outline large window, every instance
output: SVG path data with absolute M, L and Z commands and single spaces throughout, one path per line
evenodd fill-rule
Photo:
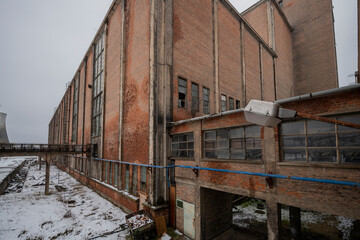
M 250 126 L 246 127 L 228 128 L 206 131 L 204 131 L 204 157 L 212 159 L 240 159 L 259 160 L 262 158 L 261 143 L 261 132 L 259 126 Z
M 78 115 L 78 105 L 79 87 L 79 73 L 78 76 L 75 80 L 74 78 L 74 83 L 73 100 L 73 108 L 72 125 L 72 142 L 76 142 L 77 140 L 77 133 Z
M 194 137 L 193 133 L 188 133 L 184 134 L 181 134 L 172 136 L 172 149 L 171 147 L 172 153 L 172 157 L 184 157 L 193 158 L 194 156 Z
M 97 136 L 101 134 L 101 125 L 102 105 L 103 82 L 104 80 L 104 58 L 105 52 L 104 54 L 105 44 L 105 36 L 104 31 L 95 45 L 94 49 L 93 84 L 93 91 L 92 114 L 92 136 Z
M 360 163 L 360 130 L 341 126 L 337 126 L 333 124 L 311 120 L 303 120 L 299 121 L 289 122 L 281 124 L 281 135 L 282 161 L 303 162 L 351 163 Z M 360 114 L 353 115 L 339 116 L 336 119 L 347 122 L 360 124 Z
M 209 106 L 210 93 L 208 88 L 203 87 L 203 113 L 205 114 L 209 114 L 210 112 L 210 104 Z
M 194 112 L 198 112 L 199 110 L 199 88 L 197 84 L 193 83 L 191 85 L 191 110 Z
M 229 98 L 229 110 L 234 110 L 234 99 L 230 97 Z
M 222 93 L 221 98 L 221 108 L 222 112 L 227 111 L 227 99 L 226 95 L 223 95 Z
M 186 108 L 186 104 L 187 86 L 187 81 L 185 79 L 179 78 L 178 81 L 178 107 L 182 108 Z

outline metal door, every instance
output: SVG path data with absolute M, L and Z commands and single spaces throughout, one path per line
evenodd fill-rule
M 185 235 L 193 239 L 195 239 L 195 208 L 194 204 L 183 202 L 184 216 L 184 231 Z

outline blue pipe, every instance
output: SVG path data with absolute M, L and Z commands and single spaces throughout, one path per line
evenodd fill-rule
M 333 180 L 326 179 L 310 178 L 304 177 L 290 176 L 273 174 L 259 173 L 250 172 L 233 170 L 219 169 L 202 167 L 198 167 L 181 165 L 161 166 L 155 165 L 139 164 L 137 163 L 123 162 L 112 160 L 103 159 L 97 158 L 93 158 L 96 160 L 126 164 L 131 165 L 142 166 L 161 169 L 167 169 L 167 179 L 168 177 L 168 170 L 171 168 L 176 168 L 176 167 L 189 169 L 193 169 L 211 171 L 240 174 L 247 175 L 265 177 L 277 178 L 282 179 L 288 179 L 302 181 L 315 182 L 333 184 L 349 186 L 355 186 L 360 187 L 360 183 L 356 182 Z

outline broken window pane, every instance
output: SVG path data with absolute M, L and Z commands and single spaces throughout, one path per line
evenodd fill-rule
M 343 149 L 341 150 L 340 151 L 340 158 L 342 163 L 347 163 L 360 164 L 360 149 Z
M 249 150 L 247 148 L 246 153 L 246 159 L 253 159 L 251 160 L 261 159 L 262 157 L 262 153 L 261 149 L 257 149 Z
M 360 124 L 360 114 L 353 114 L 355 115 L 350 115 L 337 117 L 338 120 L 351 123 Z M 359 131 L 360 133 L 360 130 L 355 128 L 340 126 L 339 124 L 338 129 L 339 132 L 350 131 Z
M 336 162 L 336 149 L 330 150 L 332 149 L 310 149 L 308 150 L 309 160 L 311 162 Z
M 244 129 L 242 128 L 234 128 L 230 130 L 230 138 L 240 138 L 244 137 Z
M 172 137 L 172 141 L 171 148 L 172 157 L 193 157 L 194 142 L 194 138 L 193 133 L 185 133 L 187 134 L 183 134 L 175 135 Z
M 339 146 L 342 147 L 360 147 L 360 130 L 359 132 L 355 132 L 351 133 L 352 132 L 344 133 L 339 133 Z
M 186 103 L 187 87 L 187 83 L 185 79 L 178 78 L 178 107 L 182 108 L 186 108 Z
M 141 179 L 140 177 L 141 184 L 140 188 L 142 191 L 146 191 L 147 174 L 147 170 L 146 167 L 142 166 L 141 169 Z

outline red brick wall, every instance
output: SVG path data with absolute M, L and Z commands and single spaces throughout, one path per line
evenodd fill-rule
M 243 16 L 250 24 L 254 29 L 267 44 L 269 45 L 269 35 L 268 22 L 267 7 L 267 3 L 268 2 L 264 1 L 263 2 L 249 11 L 244 14 Z
M 211 113 L 215 113 L 215 97 L 214 93 L 215 89 L 214 75 L 213 22 L 213 13 L 212 0 L 177 0 L 173 2 L 173 97 L 173 119 L 175 121 L 192 117 L 191 110 L 191 81 L 197 83 L 202 91 L 202 85 L 210 89 L 210 103 Z M 178 108 L 178 76 L 187 79 L 188 92 L 187 97 L 187 108 Z M 202 115 L 202 101 L 200 101 L 200 112 L 195 115 Z
M 245 51 L 245 67 L 246 89 L 246 97 L 247 103 L 252 99 L 261 99 L 261 93 L 260 88 L 261 90 L 260 79 L 260 70 L 259 47 L 259 42 L 246 30 L 244 31 Z
M 358 207 L 360 203 L 360 188 L 354 187 L 321 183 L 298 181 L 287 179 L 274 179 L 276 193 L 275 197 L 279 203 L 301 208 L 355 218 L 360 218 L 360 211 Z M 316 164 L 283 162 L 279 159 L 279 142 L 278 129 L 275 129 L 275 135 L 266 141 L 270 142 L 275 141 L 276 154 L 274 159 L 268 159 L 269 162 L 253 162 L 246 160 L 241 161 L 231 160 L 206 161 L 202 159 L 202 154 L 197 154 L 194 160 L 176 159 L 176 165 L 198 166 L 209 168 L 234 170 L 261 173 L 267 173 L 266 167 L 274 164 L 273 173 L 288 176 L 292 176 L 360 182 L 360 167 L 353 165 L 320 163 Z M 199 170 L 198 178 L 192 169 L 176 168 L 175 172 L 177 181 L 181 183 L 179 187 L 177 183 L 177 198 L 191 201 L 192 190 L 189 186 L 199 184 L 203 187 L 262 199 L 266 199 L 269 192 L 269 188 L 264 177 L 251 176 L 247 175 L 203 170 Z M 358 89 L 313 99 L 280 104 L 284 107 L 305 113 L 326 115 L 337 114 L 347 112 L 360 112 L 360 90 Z M 202 131 L 209 129 L 231 127 L 247 124 L 242 112 L 234 114 L 175 126 L 172 130 L 171 134 L 194 131 L 195 142 L 202 142 Z M 197 144 L 194 150 L 201 153 L 202 149 L 201 144 Z M 266 146 L 262 143 L 263 153 Z M 265 136 L 262 130 L 262 139 Z M 267 157 L 262 160 L 267 161 Z M 184 182 L 189 183 L 184 186 Z M 270 194 L 274 194 L 273 190 Z
M 220 94 L 226 94 L 228 98 L 231 97 L 237 100 L 241 100 L 242 93 L 241 88 L 242 81 L 241 70 L 241 54 L 240 27 L 240 22 L 235 17 L 224 5 L 219 2 L 218 7 L 218 32 L 219 46 L 219 76 Z
M 294 67 L 295 91 L 295 95 L 319 91 L 337 87 L 337 71 L 336 60 L 335 43 L 331 0 L 316 0 L 312 1 L 294 0 L 284 0 L 283 9 L 291 25 L 294 29 L 292 35 Z
M 274 69 L 273 65 L 274 63 L 273 58 L 263 47 L 262 52 L 262 64 L 263 84 L 263 100 L 268 101 L 274 101 L 275 99 L 274 77 Z
M 149 1 L 133 1 L 127 1 L 126 38 L 126 72 L 124 92 L 124 107 L 123 152 L 123 160 L 132 162 L 147 163 L 149 147 L 149 59 L 149 28 L 150 10 Z
M 275 7 L 273 7 L 274 17 L 275 43 L 275 51 L 278 56 L 276 60 L 276 84 L 277 100 L 287 98 L 293 96 L 294 86 L 293 68 L 294 68 L 293 60 L 292 43 L 292 34 L 280 14 Z
M 107 40 L 106 63 L 105 109 L 104 111 L 105 115 L 104 126 L 104 158 L 109 159 L 118 159 L 119 146 L 119 121 L 120 85 L 120 48 L 121 12 L 121 8 L 122 7 L 118 6 L 109 21 L 108 28 Z

